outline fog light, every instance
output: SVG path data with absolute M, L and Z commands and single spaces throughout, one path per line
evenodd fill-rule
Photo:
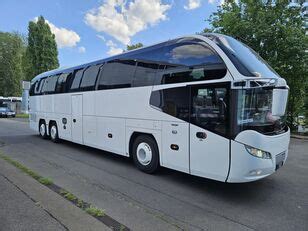
M 245 145 L 245 147 L 248 153 L 255 157 L 266 159 L 271 159 L 271 154 L 268 152 L 255 148 L 254 148 L 250 146 Z

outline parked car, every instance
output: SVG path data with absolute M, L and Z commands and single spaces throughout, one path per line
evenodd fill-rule
M 6 107 L 0 107 L 0 117 L 15 117 L 16 115 L 16 113 L 10 109 Z

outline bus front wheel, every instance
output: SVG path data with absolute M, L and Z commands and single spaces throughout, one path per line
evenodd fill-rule
M 135 164 L 137 168 L 144 172 L 149 173 L 154 173 L 159 167 L 159 153 L 157 145 L 155 141 L 151 136 L 145 135 L 140 135 L 134 140 L 132 151 L 133 149 L 133 159 Z

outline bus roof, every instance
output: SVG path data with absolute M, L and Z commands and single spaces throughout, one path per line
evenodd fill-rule
M 127 57 L 131 55 L 138 54 L 154 47 L 158 47 L 163 46 L 167 43 L 171 41 L 171 39 L 169 39 L 169 40 L 155 44 L 135 49 L 130 51 L 126 51 L 120 54 L 112 56 L 102 59 L 87 63 L 71 67 L 60 68 L 41 73 L 32 79 L 31 82 L 34 82 L 41 78 L 53 75 L 55 75 L 63 73 L 69 73 L 75 70 L 81 69 L 87 67 L 91 65 L 95 65 L 117 59 L 122 59 Z M 181 36 L 173 39 L 195 38 L 198 35 L 189 35 L 185 36 Z M 213 36 L 213 33 L 205 33 L 201 35 L 212 34 Z

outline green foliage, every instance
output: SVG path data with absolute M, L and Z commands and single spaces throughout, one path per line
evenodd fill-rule
M 16 114 L 16 118 L 29 118 L 29 114 Z
M 36 22 L 30 21 L 28 28 L 29 33 L 28 36 L 28 45 L 27 50 L 25 56 L 25 61 L 24 63 L 27 76 L 26 79 L 30 80 L 35 76 L 43 72 L 53 69 L 58 68 L 59 64 L 58 59 L 58 52 L 54 34 L 52 34 L 49 26 L 45 21 L 45 19 L 41 15 Z
M 22 171 L 23 172 L 30 176 L 36 180 L 40 182 L 49 182 L 51 185 L 52 181 L 50 179 L 44 178 L 39 175 L 30 169 L 26 167 L 17 161 L 12 159 L 8 156 L 5 155 L 0 152 L 0 158 L 4 159 L 6 161 Z
M 105 215 L 104 211 L 95 207 L 91 205 L 91 206 L 85 209 L 86 212 L 93 216 L 100 217 L 101 217 Z
M 289 102 L 287 112 L 289 125 L 293 126 L 294 118 L 302 111 L 305 97 L 305 86 L 308 80 L 307 73 L 307 51 L 307 36 L 305 35 L 304 20 L 299 7 L 288 8 L 289 1 L 285 0 L 275 1 L 271 0 L 267 1 L 260 1 L 243 0 L 238 3 L 232 0 L 218 8 L 218 11 L 211 15 L 208 21 L 212 27 L 204 30 L 204 32 L 216 32 L 229 35 L 238 39 L 254 49 L 258 53 L 286 80 L 290 88 Z
M 22 64 L 21 66 L 22 59 L 25 49 L 25 44 L 20 34 L 14 33 L 6 33 L 0 32 L 0 96 L 21 96 L 21 80 L 23 79 Z
M 53 182 L 50 178 L 47 178 L 41 177 L 38 181 L 42 184 L 46 185 L 50 185 L 54 183 Z
M 127 50 L 129 50 L 127 51 L 132 50 L 143 47 L 143 44 L 141 43 L 135 43 L 137 44 L 127 45 Z

